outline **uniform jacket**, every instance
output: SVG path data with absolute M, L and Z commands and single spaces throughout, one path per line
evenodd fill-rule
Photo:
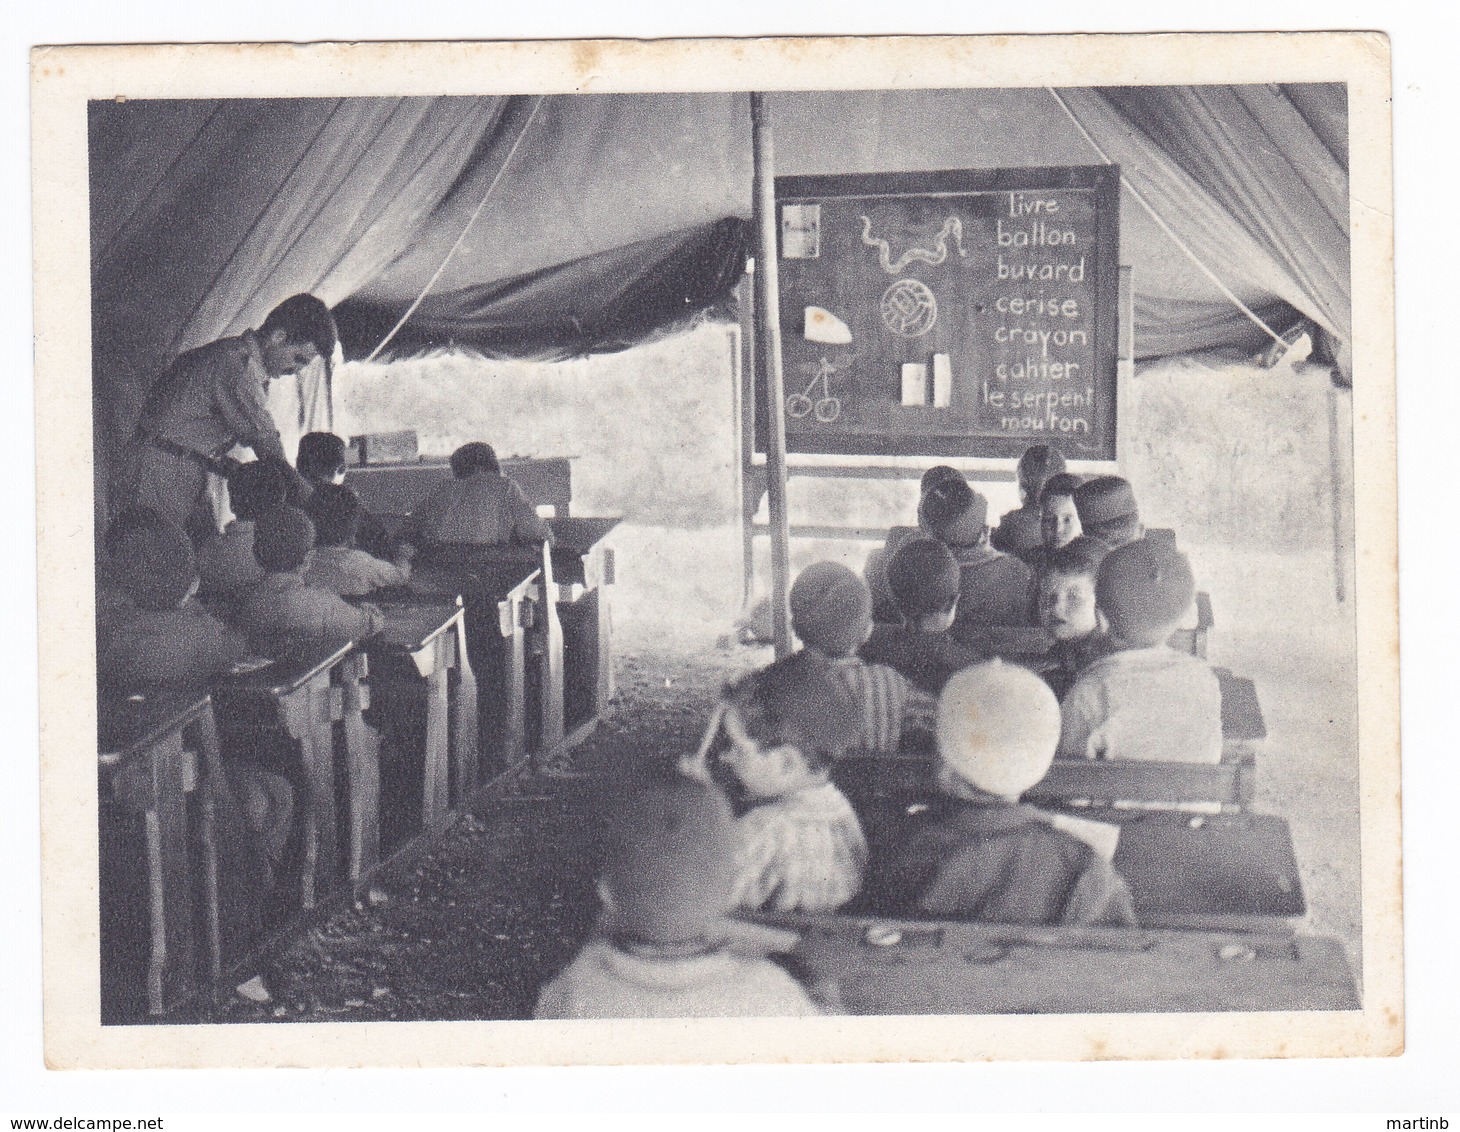
M 1163 645 L 1151 648 L 1120 649 L 1096 660 L 1082 671 L 1063 700 L 1059 757 L 1114 758 L 1219 763 L 1222 752 L 1221 701 L 1219 684 L 1206 662 Z
M 254 521 L 235 519 L 229 523 L 222 533 L 204 543 L 198 552 L 197 561 L 201 591 L 206 594 L 237 595 L 258 583 L 265 573 L 253 553 Z
M 910 823 L 894 854 L 880 871 L 876 886 L 880 907 L 910 910 L 941 917 L 1016 924 L 1134 925 L 1135 919 L 1130 890 L 1114 868 L 1082 841 L 1053 827 L 1037 809 L 984 795 L 983 801 L 948 798 Z
M 851 899 L 860 888 L 867 859 L 867 847 L 860 823 L 848 800 L 834 784 L 826 783 L 757 805 L 741 816 L 737 821 L 739 877 L 735 901 L 742 909 L 810 912 L 834 910 Z
M 330 641 L 358 641 L 379 632 L 384 626 L 384 615 L 373 605 L 352 606 L 336 594 L 307 585 L 299 572 L 267 574 L 246 597 L 240 620 L 256 644 L 267 644 L 280 637 Z
M 536 1019 L 686 1018 L 813 1016 L 821 1013 L 798 982 L 777 964 L 763 957 L 740 954 L 727 947 L 686 956 L 640 954 L 600 937 L 591 938 L 565 970 L 541 989 L 534 1014 Z
M 338 546 L 320 546 L 315 548 L 313 559 L 304 576 L 305 584 L 345 597 L 362 596 L 381 588 L 403 585 L 410 581 L 411 569 L 409 565 L 387 562 L 354 547 Z
M 960 593 L 953 631 L 954 637 L 960 637 L 960 627 L 1028 625 L 1033 621 L 1033 578 L 1029 567 L 1020 559 L 1000 553 L 988 546 L 950 547 L 960 566 Z
M 180 355 L 150 391 L 138 422 L 143 435 L 158 437 L 205 455 L 221 455 L 237 444 L 253 449 L 257 457 L 285 457 L 279 433 L 265 405 L 268 380 L 257 335 L 251 330 L 238 337 L 219 340 Z
M 947 631 L 928 632 L 908 626 L 879 624 L 875 626 L 870 637 L 857 654 L 870 664 L 884 665 L 897 671 L 916 688 L 932 696 L 939 695 L 950 676 L 956 671 L 985 659 L 980 653 L 954 640 Z
M 551 531 L 547 523 L 538 516 L 518 485 L 507 477 L 483 471 L 467 477 L 443 482 L 412 511 L 410 532 L 424 544 L 451 543 L 490 545 L 542 543 L 551 540 Z

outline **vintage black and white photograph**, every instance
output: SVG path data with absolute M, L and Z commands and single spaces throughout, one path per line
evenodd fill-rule
M 38 160 L 57 184 L 55 241 L 76 271 L 38 282 L 38 391 L 83 423 L 90 450 L 41 435 L 42 607 L 70 600 L 72 629 L 43 644 L 82 658 L 43 700 L 43 820 L 85 814 L 97 837 L 54 859 L 76 882 L 46 888 L 48 1055 L 74 1065 L 157 1064 L 387 1063 L 398 1035 L 433 1064 L 778 1058 L 797 1040 L 806 1057 L 1373 1055 L 1400 1049 L 1397 679 L 1393 560 L 1390 214 L 1357 204 L 1351 178 L 1388 190 L 1387 62 L 1362 35 L 1306 35 L 1265 56 L 1256 37 L 1191 37 L 1106 67 L 1074 41 L 658 45 L 561 44 L 534 54 L 494 44 L 257 49 L 70 48 L 34 57 Z M 563 1026 L 561 1022 L 696 1019 L 671 1030 Z M 49 368 L 76 365 L 91 381 L 51 387 Z

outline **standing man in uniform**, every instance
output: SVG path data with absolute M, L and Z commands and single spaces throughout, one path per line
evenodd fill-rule
M 227 475 L 226 455 L 236 444 L 251 448 L 257 457 L 286 459 L 278 430 L 265 406 L 269 380 L 297 373 L 319 357 L 329 367 L 337 341 L 336 327 L 325 303 L 310 294 L 296 294 L 273 308 L 259 329 L 204 345 L 178 357 L 149 393 L 137 425 L 138 456 L 136 502 L 156 509 L 198 535 L 209 520 L 199 515 L 210 473 Z

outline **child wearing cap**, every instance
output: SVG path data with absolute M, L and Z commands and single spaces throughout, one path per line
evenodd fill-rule
M 1074 493 L 1074 501 L 1082 533 L 1106 543 L 1112 550 L 1141 538 L 1144 532 L 1139 516 L 1135 494 L 1129 482 L 1120 476 L 1097 476 L 1080 485 Z
M 935 704 L 930 696 L 913 688 L 903 676 L 886 665 L 866 662 L 856 653 L 872 633 L 871 598 L 867 585 L 848 568 L 838 563 L 820 562 L 805 568 L 793 583 L 789 596 L 792 627 L 806 649 L 829 661 L 834 678 L 850 693 L 860 732 L 852 747 L 867 754 L 894 753 L 900 748 L 904 736 L 930 732 Z
M 928 537 L 929 533 L 923 523 L 921 512 L 921 503 L 927 492 L 940 483 L 963 480 L 962 474 L 949 465 L 936 465 L 924 472 L 921 478 L 919 492 L 919 525 L 915 527 L 897 526 L 890 528 L 882 547 L 870 553 L 865 564 L 863 574 L 873 598 L 873 614 L 875 622 L 895 624 L 900 623 L 901 615 L 889 586 L 887 573 L 892 559 L 902 546 L 915 538 Z
M 1065 459 L 1058 449 L 1048 445 L 1033 445 L 1025 451 L 1018 462 L 1017 473 L 1021 506 L 1005 514 L 991 536 L 991 545 L 997 550 L 1023 558 L 1029 552 L 1042 545 L 1042 492 L 1049 478 L 1065 473 Z
M 990 546 L 986 498 L 961 481 L 936 485 L 923 500 L 922 513 L 931 535 L 948 548 L 960 566 L 960 593 L 953 631 L 955 638 L 964 639 L 970 629 L 983 626 L 1024 626 L 1032 623 L 1032 575 L 1028 566 L 1016 557 L 999 552 Z
M 381 588 L 405 585 L 410 579 L 414 547 L 403 543 L 392 561 L 384 561 L 355 546 L 363 509 L 354 491 L 341 485 L 325 483 L 316 486 L 306 506 L 306 512 L 315 526 L 316 546 L 304 579 L 307 585 L 346 597 L 360 597 Z
M 877 624 L 858 655 L 871 664 L 883 664 L 897 671 L 916 688 L 936 697 L 952 673 L 984 658 L 955 640 L 949 635 L 959 595 L 960 573 L 952 554 L 941 542 L 923 537 L 906 543 L 894 556 L 888 570 L 888 582 L 903 618 L 901 625 Z
M 1112 866 L 1083 841 L 1053 826 L 1048 815 L 1019 802 L 1019 797 L 1045 777 L 1060 734 L 1060 709 L 1047 685 L 1027 669 L 995 660 L 960 671 L 949 680 L 938 707 L 938 782 L 943 799 L 912 821 L 884 869 L 879 866 L 876 890 L 891 907 L 911 905 L 923 914 L 1000 923 L 1035 924 L 1135 925 L 1130 889 Z
M 1194 598 L 1194 580 L 1188 560 L 1170 544 L 1144 538 L 1110 552 L 1100 564 L 1095 591 L 1096 610 L 1105 627 L 1110 651 L 1082 670 L 1062 703 L 1063 724 L 1059 747 L 1061 757 L 1115 758 L 1218 763 L 1222 748 L 1220 687 L 1206 663 L 1165 644 Z
M 231 470 L 228 479 L 229 502 L 235 517 L 221 533 L 203 543 L 198 552 L 197 563 L 202 594 L 213 596 L 236 596 L 257 583 L 264 574 L 253 554 L 253 541 L 256 521 L 263 512 L 284 504 L 288 493 L 288 469 L 281 461 L 261 459 L 238 465 Z
M 721 702 L 722 724 L 730 741 L 718 761 L 734 778 L 750 807 L 738 820 L 735 903 L 746 910 L 832 911 L 849 901 L 860 889 L 867 858 L 866 841 L 856 813 L 829 775 L 832 763 L 858 741 L 855 707 L 846 689 L 834 678 L 825 659 L 805 651 L 781 660 L 727 688 Z M 704 763 L 691 761 L 682 768 L 692 776 L 708 777 Z
M 613 823 L 598 884 L 604 909 L 599 928 L 565 969 L 541 989 L 533 1016 L 538 1019 L 732 1017 L 739 1016 L 810 1016 L 822 1013 L 799 983 L 761 951 L 745 947 L 726 920 L 733 908 L 737 868 L 735 823 L 730 807 L 716 787 L 685 779 L 653 787 L 627 805 Z
M 258 519 L 254 537 L 254 554 L 266 574 L 246 596 L 240 619 L 258 649 L 267 652 L 282 639 L 357 641 L 378 633 L 385 626 L 382 611 L 366 602 L 354 607 L 335 594 L 306 584 L 305 575 L 312 557 L 315 538 L 314 526 L 307 515 L 297 509 L 285 506 L 268 511 Z
M 1109 551 L 1103 542 L 1081 535 L 1052 552 L 1039 578 L 1039 621 L 1053 640 L 1053 644 L 1040 671 L 1057 696 L 1064 698 L 1079 672 L 1110 649 L 1108 640 L 1100 630 L 1096 612 L 1095 586 L 1100 564 Z
M 453 480 L 442 483 L 413 509 L 408 527 L 412 540 L 425 547 L 441 544 L 499 545 L 514 544 L 539 544 L 552 541 L 551 527 L 539 516 L 518 485 L 502 474 L 495 451 L 489 444 L 474 442 L 459 447 L 450 458 Z

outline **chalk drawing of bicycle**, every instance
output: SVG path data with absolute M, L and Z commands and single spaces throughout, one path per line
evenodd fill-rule
M 822 423 L 831 423 L 839 417 L 841 410 L 841 401 L 830 393 L 829 380 L 838 370 L 824 356 L 816 367 L 815 375 L 802 392 L 792 394 L 786 398 L 786 411 L 788 416 L 797 419 L 803 418 L 814 412 L 815 418 Z M 813 402 L 812 395 L 819 383 L 821 389 L 819 398 Z

